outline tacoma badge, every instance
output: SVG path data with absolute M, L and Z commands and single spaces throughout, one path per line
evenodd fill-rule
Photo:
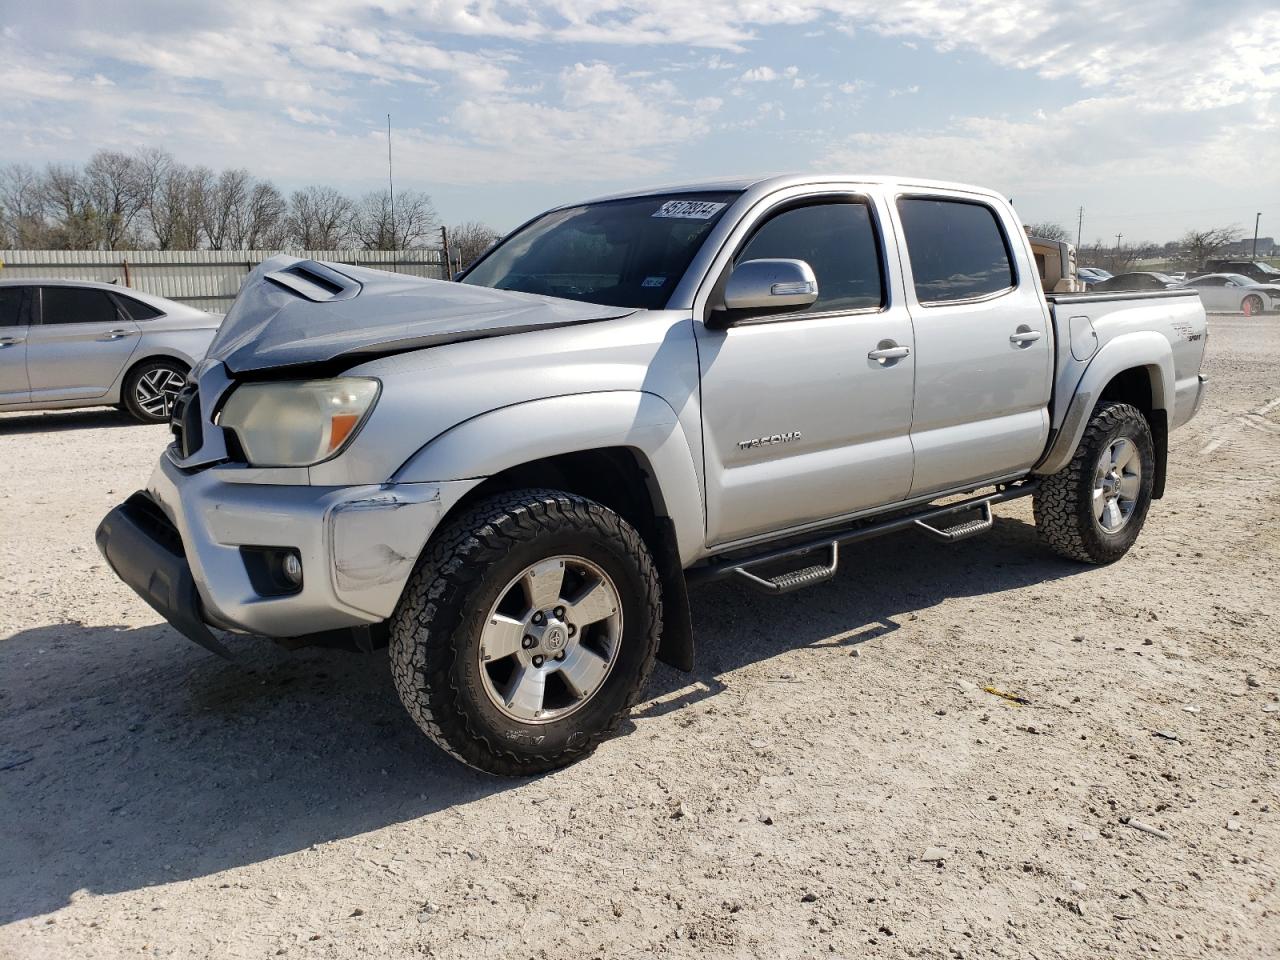
M 792 431 L 785 433 L 781 433 L 738 442 L 739 449 L 744 450 L 769 445 L 785 443 L 801 439 L 803 434 L 799 431 Z

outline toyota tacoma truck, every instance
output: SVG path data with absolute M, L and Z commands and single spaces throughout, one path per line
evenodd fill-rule
M 102 520 L 96 541 L 113 570 L 185 636 L 225 654 L 218 631 L 369 650 L 386 643 L 395 686 L 413 721 L 452 757 L 489 773 L 522 775 L 559 767 L 588 755 L 640 698 L 656 657 L 688 671 L 694 662 L 687 585 L 728 576 L 775 594 L 830 580 L 844 544 L 911 528 L 948 543 L 990 530 L 995 505 L 1031 495 L 1036 524 L 1049 546 L 1073 561 L 1105 565 L 1125 555 L 1165 486 L 1168 434 L 1194 416 L 1204 395 L 1205 312 L 1193 290 L 1096 295 L 1043 289 L 1033 248 L 1008 201 L 987 189 L 910 179 L 792 176 L 655 189 L 557 208 L 524 223 L 451 283 L 281 256 L 264 263 L 247 279 L 208 352 L 176 400 L 170 444 L 147 485 Z

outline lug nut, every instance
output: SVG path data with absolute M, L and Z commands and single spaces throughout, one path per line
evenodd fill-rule
M 554 659 L 558 661 L 564 661 L 566 654 L 563 650 L 555 655 Z
M 532 662 L 535 667 L 541 667 L 546 659 L 540 655 L 536 655 L 532 658 Z
M 554 616 L 558 619 L 563 619 L 565 615 L 565 608 L 562 606 L 555 608 L 554 612 Z
M 532 619 L 533 623 L 540 625 L 545 622 L 545 616 L 542 611 L 538 611 L 534 613 Z
M 577 629 L 573 624 L 567 624 L 567 633 L 570 638 L 576 635 Z
M 525 649 L 531 649 L 535 644 L 534 637 L 527 635 L 525 635 L 522 640 L 522 647 Z

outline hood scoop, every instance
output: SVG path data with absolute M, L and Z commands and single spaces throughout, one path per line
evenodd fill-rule
M 368 268 L 281 256 L 265 261 L 247 277 L 210 346 L 206 357 L 223 363 L 233 375 L 330 362 L 351 357 L 351 362 L 444 344 L 607 320 L 630 315 L 635 310 L 404 275 Z

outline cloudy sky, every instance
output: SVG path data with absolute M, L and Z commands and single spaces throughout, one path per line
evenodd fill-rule
M 1263 211 L 1263 234 L 1280 234 L 1280 13 L 1275 0 L 1163 0 L 1159 2 L 1020 0 L 487 0 L 308 0 L 45 2 L 0 0 L 0 162 L 83 161 L 97 148 L 165 147 L 185 162 L 248 168 L 286 188 L 324 182 L 356 193 L 385 183 L 385 115 L 391 112 L 397 186 L 427 190 L 447 222 L 478 218 L 505 229 L 551 204 L 636 186 L 733 174 L 805 170 L 900 173 L 979 182 L 1011 195 L 1025 220 L 1055 220 L 1074 227 L 1078 206 L 1085 206 L 1085 241 L 1122 232 L 1127 240 L 1168 239 L 1192 227 L 1235 223 L 1252 233 L 1254 212 Z

